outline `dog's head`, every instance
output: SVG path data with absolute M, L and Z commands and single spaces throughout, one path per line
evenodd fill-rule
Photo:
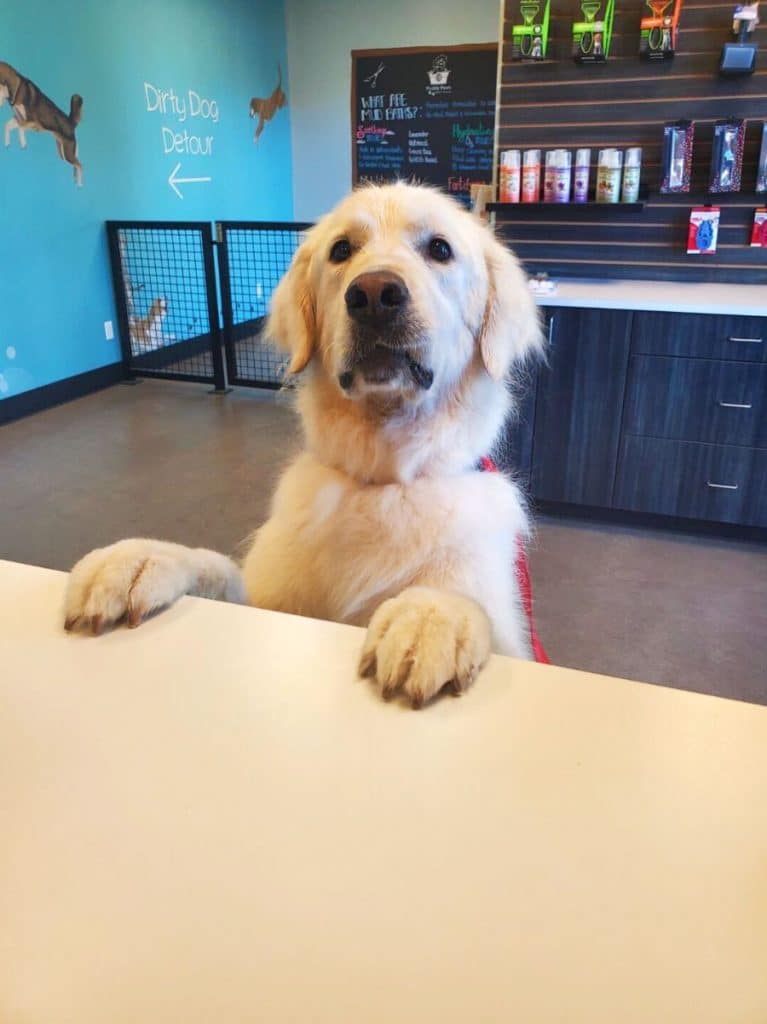
M 290 373 L 309 370 L 302 411 L 306 420 L 309 408 L 332 410 L 335 423 L 343 415 L 352 423 L 410 422 L 451 410 L 451 424 L 462 418 L 465 431 L 476 433 L 478 446 L 492 442 L 503 420 L 508 402 L 504 380 L 513 364 L 542 345 L 537 309 L 517 260 L 480 221 L 448 197 L 431 188 L 401 184 L 360 188 L 310 230 L 274 293 L 268 330 L 271 337 L 291 354 Z M 481 430 L 466 423 L 469 408 L 476 422 L 485 419 Z
M 268 333 L 292 354 L 290 371 L 297 374 L 311 362 L 319 372 L 330 377 L 350 402 L 378 395 L 399 396 L 403 403 L 417 404 L 454 389 L 477 359 L 488 376 L 502 381 L 512 365 L 541 343 L 538 316 L 524 276 L 514 256 L 479 221 L 452 200 L 432 189 L 402 184 L 362 188 L 346 199 L 311 230 L 274 294 Z

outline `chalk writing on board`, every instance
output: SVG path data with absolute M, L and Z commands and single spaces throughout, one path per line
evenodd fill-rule
M 354 139 L 354 181 L 387 181 L 411 177 L 440 186 L 467 202 L 472 184 L 492 181 L 494 116 L 496 84 L 496 48 L 491 46 L 400 51 L 390 50 L 354 55 L 353 67 Z

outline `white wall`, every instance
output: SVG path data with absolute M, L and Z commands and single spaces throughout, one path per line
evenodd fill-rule
M 500 13 L 498 0 L 334 0 L 326 3 L 316 0 L 285 0 L 288 51 L 293 165 L 294 215 L 297 220 L 313 220 L 333 206 L 351 187 L 351 114 L 350 110 L 351 50 L 358 49 L 413 46 L 417 45 L 436 46 L 497 40 Z

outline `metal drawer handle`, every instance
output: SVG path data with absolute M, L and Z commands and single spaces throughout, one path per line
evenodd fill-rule
M 749 410 L 753 407 L 751 403 L 746 404 L 738 403 L 733 403 L 729 402 L 719 401 L 718 405 L 723 408 L 742 409 Z
M 728 340 L 732 342 L 762 344 L 762 338 L 751 338 L 730 336 Z
M 707 481 L 707 486 L 713 489 L 738 490 L 739 486 L 740 485 L 734 484 L 735 485 L 717 483 L 709 481 Z

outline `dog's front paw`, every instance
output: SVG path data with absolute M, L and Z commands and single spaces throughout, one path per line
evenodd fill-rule
M 147 614 L 170 604 L 187 591 L 190 573 L 188 550 L 179 545 L 147 539 L 129 539 L 89 552 L 72 569 L 65 597 L 65 626 L 66 630 L 83 629 L 98 635 L 105 626 L 113 625 L 125 617 L 130 626 L 137 626 Z
M 386 699 L 401 691 L 416 709 L 448 685 L 456 695 L 462 693 L 472 681 L 490 654 L 490 625 L 486 614 L 475 602 L 459 595 L 424 587 L 413 587 L 380 605 L 371 619 L 359 666 L 360 675 L 374 677 Z

